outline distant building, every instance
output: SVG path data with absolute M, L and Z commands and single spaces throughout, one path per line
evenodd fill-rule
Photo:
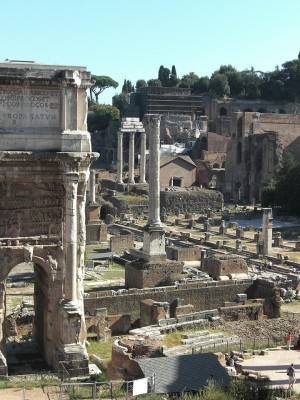
M 189 187 L 195 184 L 196 178 L 196 165 L 188 155 L 173 155 L 161 156 L 160 175 L 160 184 L 161 188 L 168 187 Z
M 124 102 L 123 110 L 124 114 L 123 117 L 139 117 L 141 120 L 145 114 L 159 114 L 163 115 L 174 114 L 179 114 L 188 115 L 194 118 L 203 115 L 202 98 L 200 95 L 195 95 L 191 94 L 191 90 L 187 88 L 169 87 L 143 87 L 127 96 Z

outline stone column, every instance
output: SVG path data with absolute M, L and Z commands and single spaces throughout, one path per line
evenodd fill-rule
M 272 209 L 270 208 L 263 208 L 262 211 L 263 211 L 262 232 L 262 241 L 263 255 L 268 255 L 272 247 L 272 219 L 273 221 L 272 213 Z
M 123 171 L 123 133 L 122 131 L 118 131 L 118 139 L 117 158 L 117 183 L 123 183 L 122 175 Z
M 135 133 L 134 132 L 130 132 L 129 135 L 129 177 L 128 182 L 132 184 L 134 184 L 135 183 L 134 178 L 134 137 Z
M 67 173 L 65 177 L 66 201 L 65 230 L 65 257 L 66 261 L 65 282 L 65 301 L 71 305 L 77 306 L 77 232 L 77 200 L 78 180 L 79 176 L 78 173 Z
M 90 169 L 89 186 L 89 199 L 91 203 L 95 203 L 95 170 Z
M 149 217 L 148 222 L 151 227 L 161 227 L 160 212 L 160 115 L 155 115 L 150 117 L 150 132 L 151 136 L 149 146 Z
M 140 168 L 140 183 L 144 183 L 146 182 L 145 177 L 146 157 L 146 132 L 141 132 L 141 149 Z

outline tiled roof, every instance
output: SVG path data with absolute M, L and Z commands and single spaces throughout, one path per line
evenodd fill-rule
M 178 158 L 182 159 L 183 160 L 188 163 L 193 165 L 196 166 L 192 159 L 189 156 L 185 155 L 166 155 L 160 157 L 160 165 L 161 167 L 173 161 Z
M 154 393 L 179 393 L 183 391 L 199 390 L 205 386 L 207 379 L 211 373 L 217 385 L 224 386 L 229 386 L 230 378 L 224 367 L 220 364 L 216 356 L 212 353 L 202 353 L 204 354 L 184 355 L 172 357 L 146 358 L 137 360 L 143 372 L 145 377 L 149 377 L 155 374 L 155 384 Z

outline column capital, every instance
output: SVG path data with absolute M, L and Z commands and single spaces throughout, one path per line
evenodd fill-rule
M 145 118 L 147 123 L 153 127 L 158 127 L 160 126 L 161 116 L 160 114 L 147 114 Z
M 75 172 L 67 172 L 64 176 L 64 183 L 67 184 L 74 183 L 78 183 L 79 179 L 79 173 Z

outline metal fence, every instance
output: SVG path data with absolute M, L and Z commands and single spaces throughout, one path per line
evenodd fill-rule
M 108 382 L 97 382 L 75 383 L 64 383 L 60 385 L 60 395 L 57 400 L 71 400 L 75 399 L 88 400 L 92 399 L 95 400 L 102 399 L 106 399 L 115 400 L 121 398 L 129 398 L 133 396 L 133 381 L 112 381 Z M 154 377 L 148 377 L 148 393 L 154 392 Z
M 279 340 L 268 338 L 264 340 L 254 338 L 251 340 L 239 340 L 236 342 L 229 341 L 225 341 L 222 343 L 214 343 L 210 346 L 204 345 L 194 346 L 192 349 L 192 353 L 214 352 L 218 351 L 219 352 L 227 353 L 231 351 L 243 352 L 249 350 L 259 350 L 279 347 L 280 346 L 286 346 L 286 342 L 285 337 Z

